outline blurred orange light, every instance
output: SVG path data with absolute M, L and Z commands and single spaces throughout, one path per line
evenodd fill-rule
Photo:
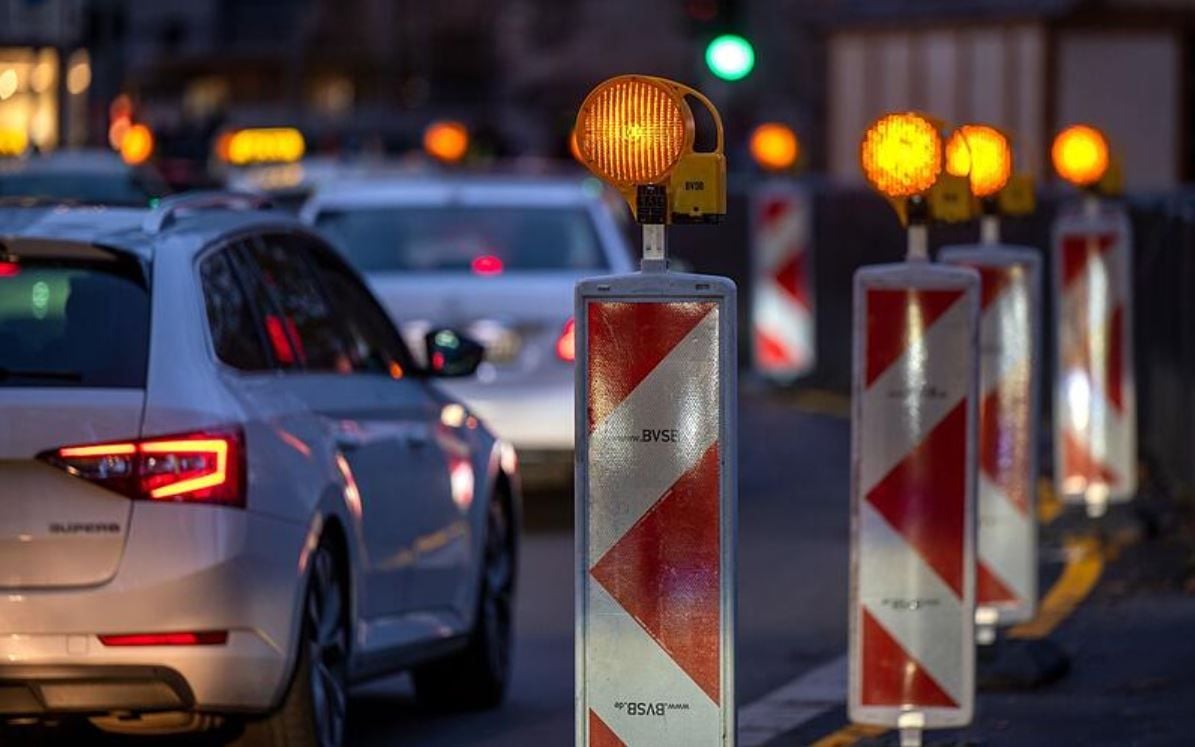
M 968 142 L 961 129 L 956 129 L 947 142 L 945 148 L 945 169 L 948 174 L 958 177 L 967 177 L 970 173 L 972 165 L 971 160 L 971 153 Z
M 759 166 L 767 170 L 778 171 L 788 169 L 794 166 L 799 155 L 799 144 L 795 132 L 789 127 L 780 123 L 770 122 L 759 125 L 752 133 L 749 143 L 750 153 Z
M 1054 166 L 1059 176 L 1077 186 L 1091 186 L 1102 178 L 1109 166 L 1109 148 L 1106 140 L 1099 130 L 1087 125 L 1074 125 L 1063 130 L 1054 140 L 1051 153 Z
M 154 137 L 151 130 L 143 124 L 135 124 L 130 126 L 120 141 L 120 151 L 122 159 L 129 165 L 139 165 L 147 161 L 153 153 L 155 145 Z
M 25 130 L 21 128 L 12 128 L 0 127 L 0 157 L 8 157 L 19 156 L 25 152 L 28 146 L 28 136 Z
M 934 124 L 921 115 L 909 112 L 885 115 L 872 124 L 865 133 L 861 148 L 861 163 L 865 177 L 880 192 L 890 197 L 907 197 L 923 193 L 933 185 L 942 171 L 943 147 L 941 138 Z
M 111 147 L 115 150 L 120 151 L 122 143 L 131 126 L 131 121 L 126 117 L 120 117 L 111 122 L 108 132 L 108 140 Z
M 606 181 L 623 188 L 643 184 L 656 184 L 664 180 L 675 166 L 692 138 L 692 118 L 681 96 L 654 79 L 636 76 L 621 76 L 609 80 L 595 88 L 582 104 L 576 124 L 578 147 L 582 162 Z
M 452 121 L 440 121 L 430 124 L 425 131 L 423 141 L 425 151 L 430 155 L 444 162 L 453 163 L 461 161 L 466 155 L 469 145 L 469 132 L 463 123 Z
M 987 197 L 997 194 L 1007 183 L 1012 173 L 1012 154 L 1008 139 L 997 129 L 986 125 L 968 124 L 957 129 L 948 142 L 946 148 L 947 172 L 957 176 L 968 176 L 972 193 L 978 197 Z M 966 162 L 966 169 L 960 172 L 954 169 L 964 158 Z

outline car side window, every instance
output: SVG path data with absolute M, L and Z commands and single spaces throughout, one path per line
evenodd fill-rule
M 352 354 L 355 371 L 382 373 L 397 377 L 412 370 L 412 359 L 393 323 L 362 281 L 333 250 L 315 241 L 305 242 L 310 258 L 324 288 L 332 299 L 351 339 Z
M 293 236 L 281 234 L 266 234 L 247 242 L 248 253 L 257 266 L 261 283 L 281 318 L 266 317 L 266 331 L 270 340 L 289 341 L 296 363 L 310 371 L 351 373 L 354 368 L 351 350 L 333 308 L 304 254 L 301 240 Z
M 224 249 L 210 255 L 201 262 L 199 270 L 208 323 L 216 356 L 225 364 L 243 371 L 263 371 L 271 368 L 270 361 L 262 345 L 262 341 L 249 300 L 230 261 L 228 249 Z

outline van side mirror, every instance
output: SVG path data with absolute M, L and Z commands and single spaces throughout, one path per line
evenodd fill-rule
M 470 376 L 474 374 L 484 358 L 485 350 L 483 346 L 469 337 L 451 329 L 438 329 L 427 333 L 424 338 L 426 353 L 427 371 L 432 377 L 449 378 L 457 378 Z

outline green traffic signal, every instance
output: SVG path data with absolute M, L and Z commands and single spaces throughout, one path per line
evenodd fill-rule
M 742 79 L 751 72 L 755 64 L 755 52 L 749 41 L 743 37 L 735 34 L 724 34 L 713 39 L 706 48 L 705 57 L 706 64 L 714 75 L 724 80 L 735 81 Z

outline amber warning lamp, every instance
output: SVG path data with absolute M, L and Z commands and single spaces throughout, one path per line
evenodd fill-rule
M 924 115 L 914 112 L 888 113 L 876 120 L 866 131 L 860 146 L 860 162 L 863 173 L 868 182 L 891 202 L 902 220 L 909 228 L 908 259 L 928 258 L 928 240 L 926 224 L 930 218 L 929 193 L 945 172 L 944 145 L 939 123 Z
M 698 91 L 670 80 L 642 75 L 625 75 L 609 79 L 592 90 L 580 107 L 575 128 L 578 159 L 592 172 L 618 190 L 628 202 L 641 224 L 720 222 L 726 212 L 725 165 L 722 122 L 714 105 Z M 694 151 L 695 125 L 688 98 L 697 101 L 708 110 L 716 128 L 716 148 L 711 152 Z

